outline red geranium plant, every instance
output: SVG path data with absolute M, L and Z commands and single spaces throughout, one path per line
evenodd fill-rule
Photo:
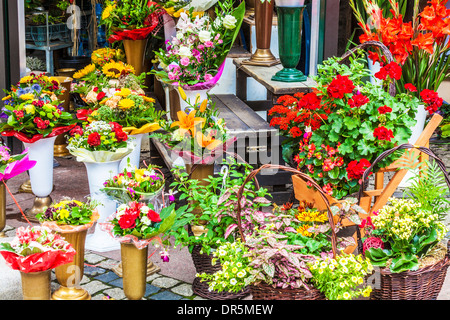
M 277 127 L 286 138 L 283 142 L 283 154 L 284 160 L 309 175 L 320 184 L 325 192 L 335 198 L 340 199 L 359 190 L 360 179 L 364 171 L 378 155 L 396 145 L 408 142 L 415 123 L 415 116 L 420 100 L 412 94 L 413 86 L 406 92 L 391 96 L 382 86 L 365 81 L 371 72 L 365 68 L 365 57 L 361 50 L 351 57 L 348 65 L 339 63 L 341 58 L 328 58 L 318 69 L 317 84 L 311 93 L 303 94 L 299 93 L 292 96 L 279 97 L 279 105 L 274 106 L 269 112 L 272 117 L 271 125 Z M 401 68 L 394 63 L 384 66 L 378 76 L 385 78 L 386 83 L 393 81 L 401 76 Z M 395 154 L 380 162 L 375 170 L 387 166 L 399 156 Z M 424 103 L 434 103 L 436 96 L 429 92 L 424 92 Z

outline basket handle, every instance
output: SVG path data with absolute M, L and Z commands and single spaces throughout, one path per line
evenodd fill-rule
M 388 63 L 393 62 L 394 58 L 391 52 L 390 51 L 382 42 L 378 41 L 375 41 L 371 40 L 373 41 L 368 41 L 361 44 L 353 48 L 345 53 L 341 56 L 341 61 L 338 63 L 342 63 L 359 49 L 365 49 L 369 47 L 378 47 L 382 52 L 386 58 Z M 396 95 L 396 89 L 394 81 L 391 81 L 389 88 L 389 93 L 392 97 Z
M 293 168 L 285 166 L 269 164 L 265 164 L 259 168 L 254 170 L 248 175 L 243 184 L 239 189 L 237 195 L 238 200 L 237 203 L 237 222 L 238 228 L 242 241 L 245 242 L 245 238 L 242 227 L 241 210 L 242 212 L 241 201 L 242 195 L 246 184 L 253 179 L 261 170 L 266 169 L 276 169 L 290 172 L 302 178 L 311 183 L 312 186 L 319 192 L 327 207 L 328 219 L 331 229 L 331 240 L 332 246 L 333 256 L 336 257 L 337 251 L 337 241 L 334 222 L 333 217 L 331 210 L 329 201 L 322 189 L 314 180 L 307 175 Z

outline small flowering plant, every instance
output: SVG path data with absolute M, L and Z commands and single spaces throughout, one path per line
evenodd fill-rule
M 318 67 L 317 84 L 312 92 L 291 97 L 281 97 L 279 101 L 280 105 L 274 107 L 270 112 L 274 117 L 270 124 L 278 128 L 288 137 L 283 146 L 283 155 L 286 161 L 309 175 L 322 186 L 324 191 L 338 200 L 359 190 L 359 181 L 364 171 L 371 163 L 376 156 L 398 144 L 406 143 L 411 135 L 411 129 L 415 123 L 415 116 L 420 100 L 409 92 L 391 95 L 380 85 L 374 85 L 363 79 L 371 74 L 365 67 L 365 61 L 361 50 L 351 57 L 349 66 L 340 63 L 341 58 L 331 57 Z M 392 65 L 382 68 L 387 75 L 386 81 L 392 81 L 397 78 L 400 70 Z M 377 170 L 386 166 L 395 161 L 398 155 L 392 155 L 377 164 Z
M 69 143 L 67 148 L 72 154 L 77 156 L 78 161 L 87 161 L 100 162 L 111 161 L 115 159 L 120 159 L 131 153 L 134 147 L 132 140 L 122 129 L 122 126 L 114 122 L 94 121 L 87 124 L 83 127 L 78 126 L 71 130 L 70 133 Z
M 216 17 L 214 20 L 207 15 L 196 15 L 195 18 L 191 12 L 182 12 L 176 26 L 176 36 L 166 43 L 166 48 L 160 48 L 158 52 L 155 51 L 156 57 L 159 61 L 162 71 L 152 71 L 158 79 L 166 83 L 175 83 L 182 86 L 191 86 L 200 83 L 211 83 L 216 75 L 220 77 L 221 67 L 238 34 L 245 12 L 245 3 L 241 3 L 237 8 L 233 8 L 233 0 L 218 1 L 219 8 L 216 8 Z
M 372 290 L 371 286 L 364 285 L 364 276 L 372 274 L 373 267 L 369 259 L 364 258 L 360 255 L 356 256 L 351 254 L 340 254 L 335 258 L 325 255 L 311 263 L 307 264 L 313 276 L 311 280 L 315 287 L 319 289 L 330 300 L 350 300 L 360 296 L 369 297 Z
M 151 198 L 158 195 L 163 191 L 165 184 L 164 176 L 159 172 L 157 167 L 150 166 L 146 168 L 136 168 L 132 169 L 128 167 L 125 167 L 123 172 L 105 181 L 102 191 L 115 200 L 127 203 L 133 201 L 147 201 Z
M 54 222 L 58 225 L 69 225 L 76 226 L 90 224 L 93 220 L 93 216 L 95 216 L 95 210 L 98 205 L 95 201 L 90 201 L 83 202 L 73 199 L 64 199 L 59 202 L 54 203 L 42 212 L 36 215 L 36 217 L 41 223 L 50 222 Z
M 9 243 L 0 243 L 0 252 L 7 263 L 12 269 L 27 273 L 34 272 L 39 272 L 55 268 L 60 265 L 66 264 L 72 262 L 76 253 L 73 247 L 61 236 L 51 231 L 50 228 L 39 226 L 27 227 L 19 227 L 16 231 L 16 237 Z
M 42 76 L 31 75 L 22 78 L 17 86 L 13 86 L 10 91 L 6 91 L 7 95 L 3 100 L 5 105 L 2 111 L 1 117 L 6 118 L 5 122 L 0 123 L 0 129 L 4 135 L 15 135 L 24 142 L 27 139 L 32 139 L 36 136 L 43 137 L 47 137 L 65 132 L 59 132 L 62 128 L 66 128 L 74 124 L 74 120 L 71 114 L 67 112 L 61 107 L 62 101 L 58 100 L 57 95 L 61 94 L 62 90 L 57 80 Z

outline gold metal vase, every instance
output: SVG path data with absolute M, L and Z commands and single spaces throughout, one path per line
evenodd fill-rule
M 21 276 L 23 300 L 50 300 L 51 296 L 51 269 L 45 271 L 39 272 L 34 272 L 28 273 L 20 272 Z
M 76 251 L 76 253 L 72 262 L 56 267 L 55 270 L 56 279 L 61 286 L 58 290 L 53 293 L 52 300 L 90 300 L 91 298 L 90 294 L 84 289 L 79 286 L 84 273 L 84 262 L 85 242 L 88 229 L 84 230 L 75 232 L 60 233 L 62 237 L 64 237 L 66 241 L 70 243 Z
M 56 78 L 65 89 L 64 93 L 58 96 L 58 100 L 63 101 L 63 105 L 64 111 L 69 112 L 70 110 L 70 93 L 71 85 L 73 78 L 65 76 L 57 76 L 53 78 Z M 55 141 L 54 148 L 54 157 L 62 157 L 70 155 L 70 153 L 67 148 L 68 144 L 66 138 L 66 133 L 62 133 L 64 134 L 59 135 Z
M 127 60 L 127 63 L 131 65 L 135 70 L 135 75 L 140 75 L 144 70 L 144 62 L 146 47 L 148 42 L 148 38 L 143 40 L 123 40 L 124 47 Z
M 121 243 L 121 256 L 123 272 L 123 288 L 125 296 L 130 300 L 140 300 L 145 295 L 146 287 L 147 268 L 148 246 L 142 249 L 138 249 L 134 244 L 125 243 Z

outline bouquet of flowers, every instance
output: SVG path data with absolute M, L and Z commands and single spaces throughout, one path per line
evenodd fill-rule
M 42 226 L 47 227 L 56 232 L 75 232 L 88 229 L 98 220 L 99 216 L 96 207 L 99 205 L 93 201 L 82 202 L 74 199 L 68 199 L 68 198 L 53 204 L 42 212 L 36 215 L 36 218 L 41 222 Z
M 167 44 L 167 50 L 160 48 L 159 52 L 155 52 L 156 56 L 159 61 L 162 70 L 156 70 L 152 71 L 160 81 L 187 88 L 190 87 L 190 91 L 202 88 L 210 88 L 216 84 L 220 77 L 223 70 L 225 59 L 236 38 L 241 26 L 245 12 L 245 4 L 243 1 L 237 8 L 233 8 L 233 0 L 226 0 L 228 1 L 218 2 L 220 9 L 216 8 L 216 12 L 217 18 L 214 20 L 207 15 L 193 17 L 191 13 L 181 13 L 180 17 L 176 26 L 176 36 L 171 39 Z
M 309 175 L 320 184 L 325 192 L 335 198 L 340 199 L 359 190 L 359 181 L 365 169 L 368 168 L 377 155 L 398 144 L 406 143 L 411 135 L 411 129 L 415 123 L 415 116 L 420 100 L 412 94 L 415 86 L 409 85 L 409 91 L 392 96 L 384 90 L 382 86 L 365 82 L 363 78 L 371 74 L 365 67 L 365 59 L 360 51 L 355 57 L 351 57 L 349 66 L 339 63 L 341 58 L 330 58 L 318 67 L 317 84 L 311 93 L 280 97 L 278 105 L 271 109 L 269 113 L 274 116 L 270 125 L 278 127 L 287 138 L 283 145 L 283 155 L 286 161 Z M 386 83 L 398 78 L 401 74 L 401 68 L 394 62 L 383 67 L 380 72 L 385 74 Z M 398 158 L 398 154 L 394 154 L 377 164 L 376 170 L 387 166 Z M 433 105 L 434 99 L 428 101 Z
M 107 218 L 106 222 L 100 224 L 100 227 L 120 242 L 132 243 L 138 248 L 143 248 L 156 239 L 160 239 L 160 235 L 165 235 L 172 227 L 177 215 L 175 208 L 175 204 L 163 208 L 158 214 L 151 205 L 134 201 L 128 203 L 120 205 L 114 214 Z
M 48 228 L 40 226 L 32 227 L 19 227 L 16 231 L 16 237 L 9 243 L 0 243 L 0 252 L 7 263 L 13 270 L 17 270 L 24 273 L 39 272 L 55 268 L 59 266 L 72 262 L 76 253 L 73 247 L 59 235 L 53 232 Z
M 129 138 L 127 134 L 122 130 L 122 126 L 114 122 L 94 121 L 82 127 L 78 126 L 71 130 L 68 147 L 69 152 L 77 157 L 77 161 L 84 162 L 106 162 L 121 159 L 131 153 L 134 148 L 133 138 Z
M 145 202 L 149 203 L 153 201 L 153 199 L 160 196 L 164 190 L 165 182 L 164 176 L 160 173 L 157 172 L 158 168 L 151 166 L 144 168 L 137 168 L 131 169 L 127 167 L 119 174 L 109 179 L 104 184 L 104 188 L 100 190 L 105 193 L 111 198 L 121 203 L 128 203 L 134 201 Z
M 8 147 L 1 144 L 0 147 L 0 180 L 4 181 L 4 182 L 32 168 L 35 166 L 36 162 L 29 159 L 28 155 L 28 151 L 26 148 L 20 155 L 11 155 Z
M 160 122 L 163 115 L 163 111 L 157 111 L 154 107 L 154 99 L 138 93 L 127 88 L 123 88 L 120 90 L 116 91 L 112 97 L 105 97 L 99 102 L 100 107 L 90 114 L 89 118 L 95 120 L 99 120 L 118 123 L 123 127 L 123 131 L 131 135 L 136 134 L 148 133 L 160 129 Z
M 109 31 L 108 41 L 112 43 L 123 40 L 142 40 L 147 38 L 159 24 L 159 17 L 163 12 L 162 8 L 155 2 L 147 0 L 140 0 L 136 1 L 130 0 L 122 0 L 114 1 L 108 0 L 104 2 L 106 6 L 102 14 L 101 20 L 101 24 L 106 26 Z
M 408 84 L 413 84 L 419 93 L 426 89 L 437 91 L 441 83 L 449 74 L 449 62 L 448 55 L 450 48 L 447 42 L 447 37 L 450 32 L 450 9 L 446 8 L 447 0 L 431 0 L 419 13 L 419 0 L 414 0 L 414 10 L 412 20 L 405 23 L 403 15 L 399 11 L 398 1 L 390 0 L 390 16 L 381 10 L 373 0 L 363 0 L 363 7 L 370 8 L 367 12 L 371 22 L 370 26 L 364 18 L 365 14 L 360 14 L 363 9 L 355 6 L 353 0 L 350 2 L 354 10 L 355 15 L 364 33 L 360 38 L 361 43 L 372 40 L 379 41 L 388 47 L 395 59 L 402 67 L 402 77 L 396 82 L 397 91 L 406 93 Z M 376 51 L 370 53 L 369 57 L 375 62 L 379 61 L 383 64 L 387 63 L 381 53 Z
M 22 78 L 17 86 L 12 86 L 10 91 L 5 91 L 8 95 L 3 100 L 5 104 L 1 117 L 7 118 L 7 122 L 0 122 L 0 128 L 1 134 L 5 136 L 14 136 L 24 142 L 32 143 L 42 138 L 50 137 L 61 134 L 73 128 L 75 121 L 70 113 L 64 111 L 61 106 L 62 102 L 58 100 L 57 95 L 61 94 L 62 90 L 57 80 L 41 75 L 37 76 L 33 74 Z
M 172 151 L 180 156 L 188 163 L 211 163 L 225 152 L 236 140 L 236 138 L 229 138 L 227 132 L 226 125 L 223 119 L 219 118 L 218 111 L 212 101 L 207 98 L 200 103 L 198 94 L 195 102 L 187 101 L 189 107 L 184 110 L 177 113 L 179 121 L 174 121 L 162 122 L 162 127 L 165 132 L 152 134 L 152 136 L 157 138 L 164 142 Z M 182 97 L 186 98 L 183 90 L 180 86 L 178 89 Z

